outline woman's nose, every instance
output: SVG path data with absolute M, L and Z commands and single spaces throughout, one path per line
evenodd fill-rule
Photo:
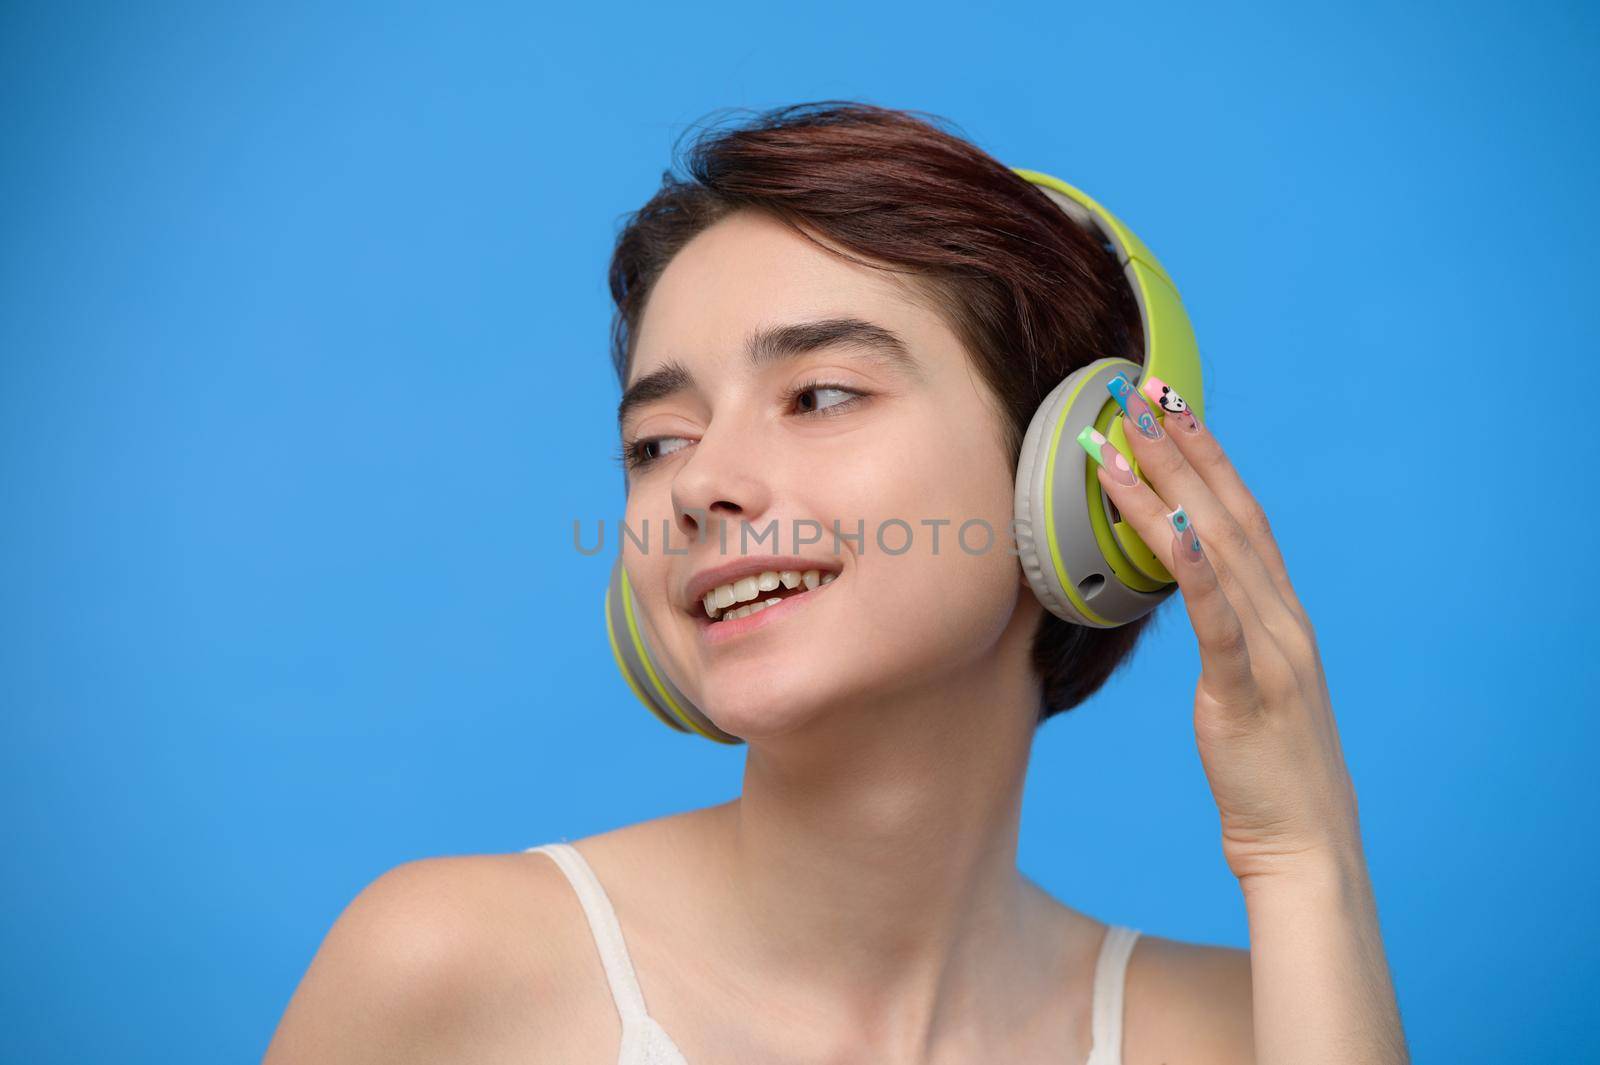
M 693 447 L 673 478 L 671 490 L 675 524 L 679 532 L 690 541 L 716 537 L 718 522 L 754 521 L 767 511 L 771 498 L 770 473 L 762 448 L 756 438 L 759 434 L 751 430 L 736 432 L 732 426 L 724 426 L 722 432 L 710 428 Z

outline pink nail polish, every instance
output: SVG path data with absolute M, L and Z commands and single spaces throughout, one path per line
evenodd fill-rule
M 1199 424 L 1184 398 L 1158 377 L 1151 374 L 1141 385 L 1140 389 L 1149 400 L 1163 411 L 1164 420 L 1176 425 L 1185 432 L 1197 434 L 1200 430 Z

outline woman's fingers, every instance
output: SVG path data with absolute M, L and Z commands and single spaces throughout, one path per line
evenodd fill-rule
M 1177 581 L 1201 650 L 1201 684 L 1217 703 L 1242 710 L 1254 710 L 1258 697 L 1245 621 L 1225 592 L 1193 524 L 1182 506 L 1170 510 L 1149 486 L 1137 480 L 1125 458 L 1098 432 L 1090 428 L 1078 440 L 1097 462 L 1097 477 L 1124 517 Z M 1251 624 L 1260 625 L 1247 612 Z
M 1192 522 L 1181 504 L 1164 516 L 1171 530 L 1165 564 L 1177 580 L 1199 644 L 1201 661 L 1201 684 L 1214 699 L 1226 706 L 1254 710 L 1258 694 L 1244 628 L 1224 592 Z
M 1291 584 L 1283 557 L 1264 510 L 1245 484 L 1215 436 L 1202 425 L 1181 395 L 1156 376 L 1150 375 L 1139 389 L 1162 416 L 1162 424 L 1169 429 L 1168 437 L 1196 474 L 1237 523 L 1286 606 L 1302 624 L 1307 624 L 1307 616 Z
M 1193 424 L 1197 435 L 1205 435 L 1211 453 L 1222 454 L 1213 436 L 1202 431 L 1176 393 L 1158 391 L 1174 408 L 1174 433 L 1164 431 L 1144 397 L 1134 390 L 1122 374 L 1111 381 L 1107 389 L 1123 409 L 1126 434 L 1139 468 L 1155 492 L 1173 508 L 1181 501 L 1190 518 L 1207 533 L 1207 544 L 1221 583 L 1243 616 L 1242 600 L 1248 600 L 1267 634 L 1281 645 L 1289 645 L 1301 630 L 1300 616 L 1289 608 L 1262 557 L 1256 553 L 1253 537 L 1175 442 L 1175 436 Z M 1234 473 L 1235 488 L 1228 493 L 1235 498 L 1245 490 Z

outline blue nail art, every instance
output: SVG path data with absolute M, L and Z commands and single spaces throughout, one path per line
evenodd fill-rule
M 1150 439 L 1159 439 L 1163 434 L 1149 405 L 1142 396 L 1137 392 L 1123 374 L 1119 374 L 1106 384 L 1108 391 L 1120 406 L 1126 418 L 1141 434 Z
M 1168 519 L 1173 529 L 1175 538 L 1178 544 L 1178 553 L 1190 561 L 1198 561 L 1202 554 L 1201 543 L 1184 508 L 1180 505 L 1168 514 Z

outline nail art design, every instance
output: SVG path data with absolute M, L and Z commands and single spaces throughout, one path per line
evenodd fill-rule
M 1180 505 L 1167 515 L 1174 531 L 1175 545 L 1175 554 L 1179 555 L 1191 562 L 1197 562 L 1203 557 L 1200 541 L 1185 510 Z
M 1157 423 L 1156 417 L 1145 399 L 1136 391 L 1123 374 L 1119 374 L 1107 384 L 1107 389 L 1122 409 L 1124 415 L 1135 428 L 1145 437 L 1151 439 L 1158 439 L 1164 434 Z
M 1165 421 L 1175 423 L 1186 432 L 1193 433 L 1199 432 L 1199 424 L 1184 398 L 1157 376 L 1151 375 L 1140 386 L 1141 390 L 1150 401 L 1160 407 Z
M 1113 478 L 1120 484 L 1131 486 L 1138 483 L 1138 479 L 1125 456 L 1112 445 L 1105 436 L 1089 425 L 1084 427 L 1076 438 L 1079 444 L 1090 457 L 1108 470 Z

